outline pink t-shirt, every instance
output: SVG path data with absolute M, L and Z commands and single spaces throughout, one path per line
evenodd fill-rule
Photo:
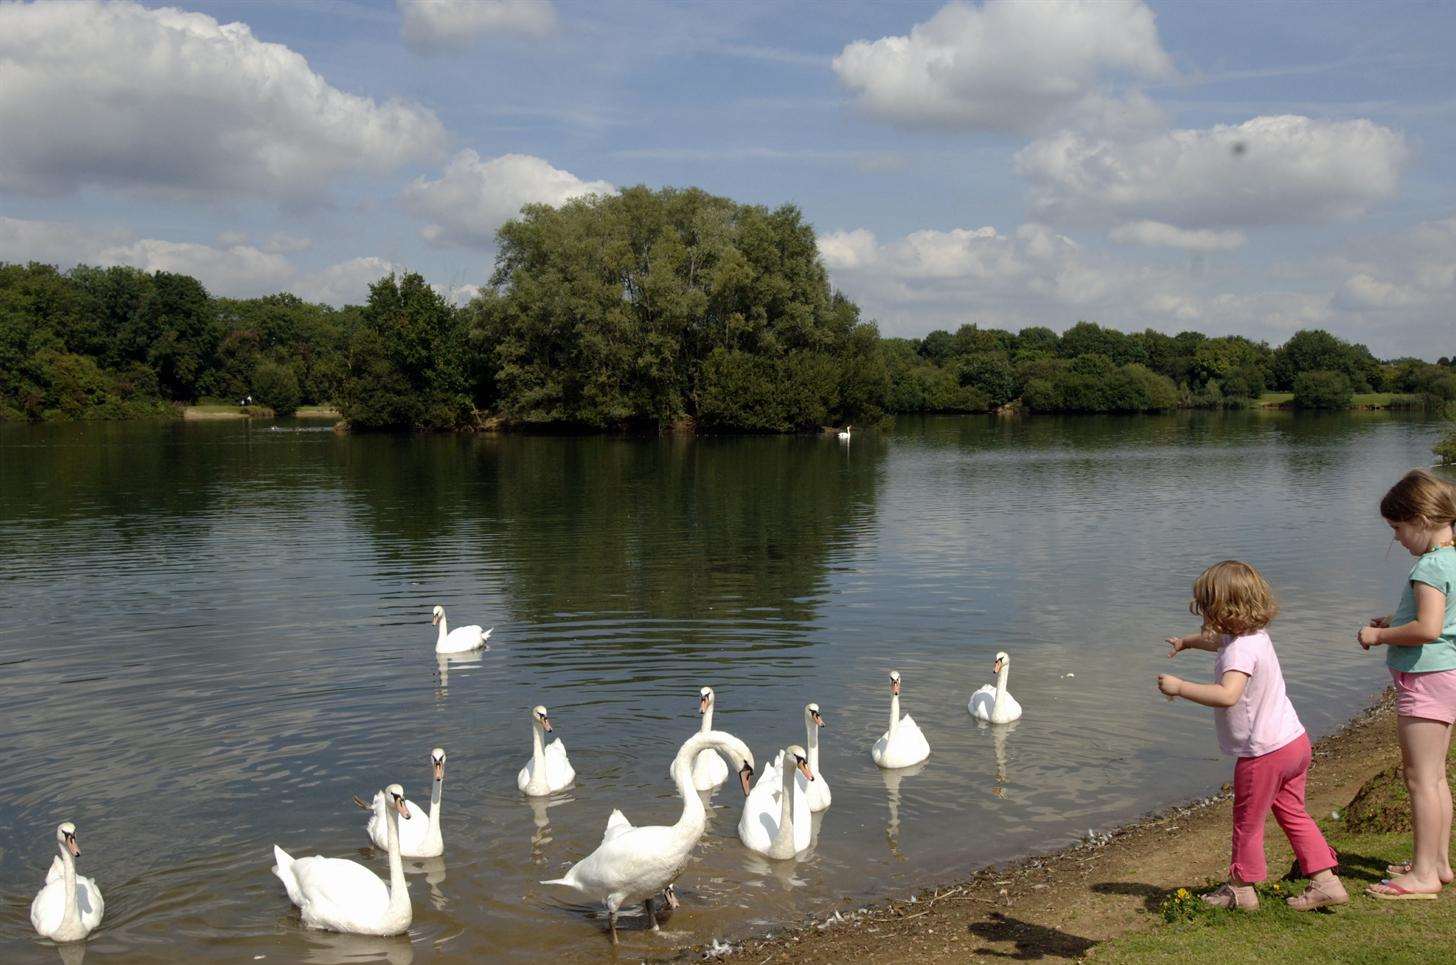
M 1214 709 L 1216 728 L 1221 749 L 1227 755 L 1238 757 L 1256 757 L 1278 750 L 1305 732 L 1287 695 L 1279 662 L 1270 638 L 1263 629 L 1247 635 L 1235 637 L 1224 636 L 1214 665 L 1215 682 L 1220 682 L 1227 671 L 1238 671 L 1250 676 L 1240 698 L 1232 707 Z

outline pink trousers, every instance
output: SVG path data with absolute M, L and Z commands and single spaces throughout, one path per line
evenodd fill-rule
M 1305 801 L 1306 775 L 1311 762 L 1311 746 L 1307 735 L 1303 734 L 1280 749 L 1257 757 L 1239 758 L 1235 766 L 1231 877 L 1250 883 L 1264 880 L 1268 876 L 1264 848 L 1265 819 L 1271 810 L 1290 842 L 1303 874 L 1307 876 L 1337 866 L 1337 857 L 1306 810 Z

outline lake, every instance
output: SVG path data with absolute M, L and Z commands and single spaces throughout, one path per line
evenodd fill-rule
M 541 881 L 596 847 L 613 807 L 637 824 L 672 823 L 681 806 L 665 771 L 678 745 L 696 730 L 699 687 L 717 689 L 716 725 L 748 741 L 760 766 L 787 743 L 804 743 L 803 704 L 817 700 L 825 715 L 821 770 L 835 797 L 801 860 L 773 863 L 744 849 L 735 833 L 743 796 L 732 782 L 712 795 L 708 829 L 678 887 L 684 905 L 658 936 L 623 915 L 623 958 L 633 960 L 831 914 L 1111 828 L 1150 809 L 1209 792 L 1230 778 L 1207 711 L 1157 695 L 1158 671 L 1207 678 L 1209 655 L 1166 656 L 1165 636 L 1197 629 L 1186 608 L 1191 581 L 1206 564 L 1231 556 L 1255 563 L 1275 585 L 1283 610 L 1271 628 L 1297 710 L 1316 736 L 1339 726 L 1387 682 L 1381 658 L 1355 645 L 1356 626 L 1393 606 L 1409 561 L 1376 513 L 1379 496 L 1409 466 L 1428 465 L 1441 424 L 1391 413 L 1301 414 L 1279 411 L 1127 417 L 911 418 L 843 445 L 832 437 L 664 438 L 337 435 L 316 424 L 201 423 L 0 427 L 0 960 L 55 960 L 59 950 L 33 935 L 27 909 L 53 855 L 56 823 L 78 823 L 82 873 L 97 878 L 107 913 L 88 950 L 99 961 L 590 961 L 610 955 L 603 919 Z M 365 939 L 306 931 L 271 869 L 271 848 L 354 858 L 387 876 L 351 800 L 397 780 L 414 799 L 429 798 L 429 748 L 445 747 L 444 859 L 407 863 L 416 919 L 407 939 Z M 530 755 L 530 707 L 544 703 L 578 773 L 575 787 L 541 802 L 520 795 L 514 775 Z M 868 751 L 887 723 L 889 670 L 903 673 L 903 706 L 928 734 L 932 757 L 912 773 L 880 772 Z M 1010 684 L 1026 715 L 1008 728 L 977 725 L 965 708 L 1002 648 L 1013 656 Z M 489 653 L 447 663 L 435 658 L 430 612 L 441 603 L 453 624 L 494 626 Z

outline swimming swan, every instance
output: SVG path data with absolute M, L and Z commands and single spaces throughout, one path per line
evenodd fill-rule
M 837 436 L 840 441 L 850 441 L 851 435 L 852 425 L 846 425 L 843 430 L 838 431 Z
M 726 781 L 728 776 L 728 767 L 719 754 L 709 748 L 699 753 L 693 765 L 693 785 L 696 790 L 703 791 L 718 787 Z M 700 734 L 712 730 L 713 716 L 716 700 L 716 695 L 712 688 L 704 686 L 700 692 L 699 712 L 702 718 L 700 729 Z M 671 778 L 671 763 L 668 771 Z
M 899 671 L 892 671 L 890 675 L 892 697 L 889 728 L 874 745 L 871 752 L 872 758 L 879 767 L 890 769 L 910 766 L 926 759 L 930 753 L 928 742 L 918 726 L 908 713 L 902 719 L 899 714 L 900 676 Z
M 796 744 L 781 751 L 775 766 L 766 768 L 747 800 L 738 827 L 740 839 L 749 849 L 772 858 L 788 859 L 809 848 L 811 840 L 812 828 L 806 786 L 816 779 L 808 764 L 806 751 Z
M 32 901 L 30 912 L 31 922 L 37 933 L 58 942 L 82 941 L 99 925 L 104 913 L 104 901 L 100 891 L 93 879 L 76 874 L 74 858 L 80 855 L 74 823 L 64 822 L 56 828 L 56 837 L 59 854 L 55 857 L 47 873 L 44 885 Z
M 601 845 L 593 852 L 572 866 L 563 877 L 541 883 L 571 888 L 583 896 L 604 902 L 607 909 L 612 943 L 617 944 L 617 912 L 625 904 L 646 903 L 673 882 L 683 870 L 707 823 L 703 801 L 692 786 L 691 763 L 704 748 L 718 748 L 730 758 L 747 795 L 754 764 L 751 752 L 741 740 L 725 732 L 711 731 L 694 735 L 683 744 L 673 762 L 672 773 L 683 803 L 681 815 L 674 825 L 633 827 L 619 810 L 611 813 Z M 656 920 L 648 906 L 648 920 L 655 930 Z
M 411 818 L 404 804 L 404 792 L 399 784 L 390 784 L 383 792 L 389 805 L 386 811 L 388 837 L 387 844 L 390 881 L 388 886 L 372 871 L 354 861 L 316 856 L 294 859 L 275 844 L 273 873 L 282 881 L 290 899 L 301 911 L 303 923 L 308 927 L 349 933 L 384 936 L 401 934 L 407 931 L 412 921 L 412 908 L 402 866 L 398 825 L 398 817 Z
M 484 631 L 477 625 L 458 627 L 453 631 L 449 631 L 444 608 L 437 604 L 433 609 L 432 623 L 439 628 L 435 649 L 436 654 L 462 653 L 482 649 L 489 649 L 487 641 L 494 628 Z
M 996 683 L 984 685 L 973 693 L 968 703 L 968 710 L 977 719 L 997 724 L 1009 723 L 1018 720 L 1022 715 L 1022 709 L 1019 703 L 1007 690 L 1007 683 L 1009 667 L 1009 656 L 1005 651 L 996 653 L 993 668 L 997 676 Z
M 826 810 L 830 807 L 832 799 L 831 793 L 820 766 L 819 753 L 819 730 L 827 726 L 816 703 L 811 703 L 805 706 L 805 720 L 808 754 L 807 764 L 815 779 L 809 783 L 807 795 L 810 811 L 816 813 Z
M 440 825 L 442 792 L 445 775 L 446 753 L 441 747 L 431 750 L 432 782 L 429 816 L 413 801 L 404 801 L 410 823 L 399 828 L 401 856 L 407 858 L 428 858 L 443 855 L 444 849 Z M 383 851 L 388 850 L 388 827 L 386 794 L 381 790 L 375 794 L 371 807 L 356 796 L 353 801 L 362 809 L 373 812 L 366 826 L 366 832 L 376 847 Z
M 532 757 L 520 771 L 517 778 L 518 789 L 530 796 L 544 796 L 565 788 L 574 781 L 575 772 L 567 757 L 563 742 L 558 738 L 543 748 L 544 734 L 553 732 L 546 707 L 538 705 L 532 711 Z

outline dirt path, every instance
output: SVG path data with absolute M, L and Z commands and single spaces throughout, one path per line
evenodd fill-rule
M 1076 847 L 1000 870 L 987 869 L 964 883 L 919 895 L 916 902 L 889 902 L 825 927 L 823 922 L 737 945 L 727 960 L 748 962 L 839 963 L 843 962 L 936 963 L 1022 959 L 1076 960 L 1086 957 L 1097 943 L 1152 923 L 1163 898 L 1175 888 L 1221 877 L 1227 868 L 1232 800 L 1222 793 L 1201 803 L 1171 810 L 1116 831 L 1106 843 Z M 1343 808 L 1371 775 L 1397 761 L 1393 705 L 1388 694 L 1376 706 L 1317 744 L 1308 786 L 1309 811 L 1319 818 Z M 1270 818 L 1266 840 L 1271 846 L 1271 874 L 1276 878 L 1292 859 L 1287 843 Z

